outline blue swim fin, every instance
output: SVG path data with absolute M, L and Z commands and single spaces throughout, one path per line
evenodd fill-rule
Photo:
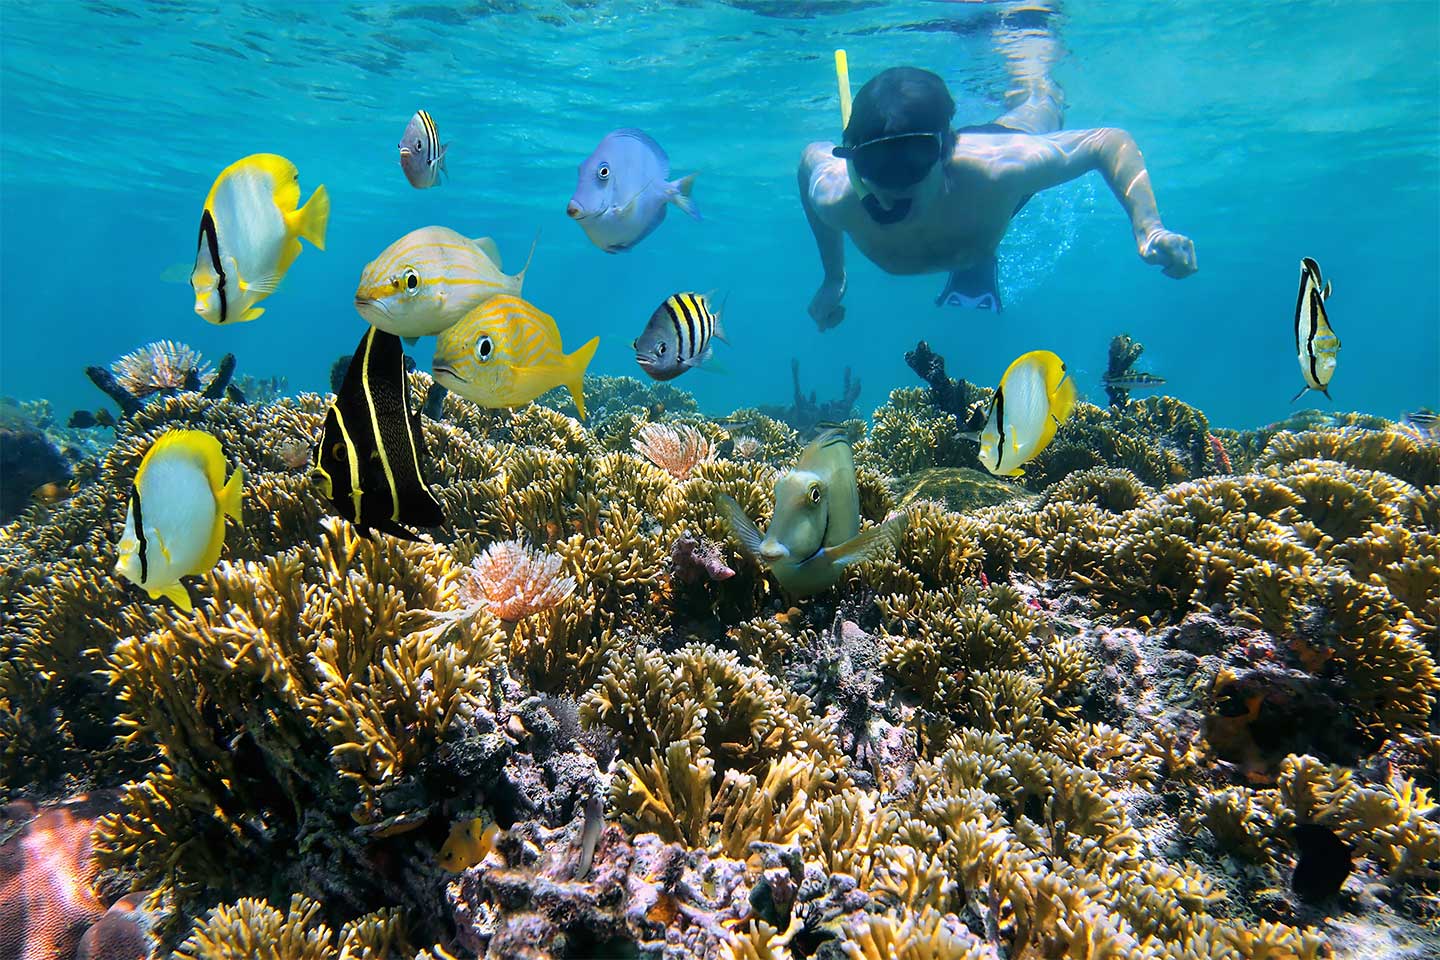
M 1003 308 L 998 285 L 998 261 L 996 257 L 990 256 L 966 268 L 954 271 L 949 276 L 946 286 L 936 301 L 937 306 L 952 306 L 1001 312 Z

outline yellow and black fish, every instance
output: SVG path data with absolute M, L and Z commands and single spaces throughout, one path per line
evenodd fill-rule
M 717 339 L 727 342 L 718 311 L 713 309 L 707 296 L 695 293 L 681 292 L 668 297 L 653 313 L 641 335 L 633 343 L 637 363 L 653 379 L 660 381 L 670 380 L 710 359 L 713 352 L 710 341 Z
M 1313 258 L 1302 258 L 1300 281 L 1294 320 L 1296 351 L 1305 385 L 1292 399 L 1292 404 L 1310 390 L 1322 392 L 1329 400 L 1328 385 L 1334 374 L 1341 345 L 1330 324 L 1325 303 L 1333 290 L 1328 280 L 1322 284 L 1321 268 Z
M 316 448 L 312 477 L 340 514 L 363 531 L 374 528 L 404 539 L 418 539 L 406 526 L 439 526 L 445 521 L 440 506 L 429 490 L 424 475 L 425 452 L 418 413 L 412 408 L 399 336 L 370 327 L 359 344 L 336 397 L 327 411 L 320 441 Z

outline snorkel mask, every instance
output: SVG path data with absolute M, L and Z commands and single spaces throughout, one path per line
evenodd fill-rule
M 904 189 L 919 183 L 940 158 L 943 151 L 944 136 L 938 132 L 912 132 L 877 138 L 852 146 L 841 145 L 832 149 L 832 156 L 845 160 L 848 180 L 867 212 L 877 223 L 890 224 L 904 219 L 911 207 L 910 198 L 899 198 L 892 207 L 886 208 L 866 185 L 866 181 L 887 189 Z M 841 104 L 842 132 L 849 127 L 852 102 L 846 51 L 838 48 L 835 53 L 837 82 Z

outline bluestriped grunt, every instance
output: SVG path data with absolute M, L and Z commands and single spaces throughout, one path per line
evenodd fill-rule
M 712 357 L 711 339 L 716 338 L 727 342 L 718 312 L 712 310 L 708 296 L 682 291 L 669 297 L 653 313 L 641 335 L 633 343 L 637 363 L 652 378 L 659 381 L 669 380 Z
M 412 231 L 390 245 L 364 268 L 355 295 L 355 306 L 365 320 L 380 329 L 407 339 L 438 334 L 488 299 L 501 294 L 520 295 L 527 266 L 512 277 L 502 272 L 500 253 L 494 241 L 487 237 L 470 239 L 444 226 L 429 226 Z

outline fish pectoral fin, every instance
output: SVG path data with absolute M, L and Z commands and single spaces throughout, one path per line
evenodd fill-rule
M 764 539 L 757 527 L 733 498 L 726 495 L 718 495 L 715 501 L 715 507 L 744 553 L 757 562 L 760 555 L 760 546 Z
M 1301 398 L 1310 388 L 1308 385 L 1302 387 L 1299 392 L 1293 396 L 1290 402 L 1293 404 Z
M 962 432 L 957 435 L 959 439 L 977 443 L 981 443 L 981 435 L 979 431 L 969 431 L 965 432 Z
M 418 343 L 419 338 L 417 335 L 413 337 L 404 337 L 402 338 L 404 342 L 407 346 L 413 346 Z
M 472 243 L 493 263 L 497 270 L 503 270 L 501 257 L 496 240 L 487 236 L 472 239 Z
M 691 195 L 696 174 L 693 173 L 668 184 L 667 200 L 676 206 L 693 219 L 699 222 L 703 219 Z
M 875 558 L 898 546 L 908 525 L 908 514 L 903 513 L 881 524 L 862 531 L 854 537 L 837 546 L 825 548 L 824 553 L 835 567 L 843 567 Z
M 162 597 L 168 599 L 187 614 L 193 612 L 193 603 L 184 586 L 178 582 L 167 585 L 156 587 L 148 587 L 147 591 L 152 599 L 158 599 Z
M 247 293 L 256 293 L 267 297 L 277 289 L 282 278 L 280 274 L 272 274 L 256 278 L 252 281 L 241 279 L 238 285 L 240 290 Z
M 265 313 L 265 308 L 250 308 L 238 318 L 240 322 L 248 322 L 256 319 Z

